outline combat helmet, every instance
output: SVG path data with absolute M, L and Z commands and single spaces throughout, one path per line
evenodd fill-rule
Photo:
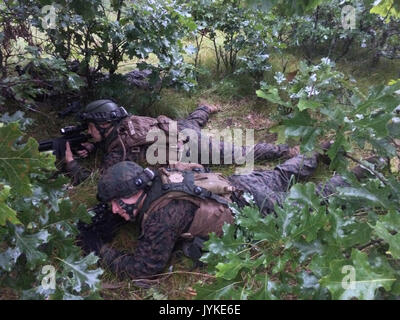
M 114 199 L 127 198 L 135 194 L 141 190 L 145 190 L 151 188 L 152 181 L 155 177 L 155 173 L 148 168 L 144 169 L 139 165 L 130 161 L 124 161 L 116 164 L 109 168 L 105 174 L 100 179 L 98 183 L 98 192 L 97 197 L 99 201 L 106 202 L 110 201 Z
M 124 107 L 119 107 L 116 103 L 111 100 L 97 100 L 90 103 L 85 107 L 84 111 L 80 113 L 80 119 L 85 122 L 102 123 L 113 122 L 117 122 L 122 119 L 129 115 L 127 111 L 126 111 Z

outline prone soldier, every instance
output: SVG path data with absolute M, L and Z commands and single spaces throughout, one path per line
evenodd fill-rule
M 85 109 L 80 115 L 81 120 L 88 128 L 88 132 L 92 139 L 97 144 L 84 143 L 85 149 L 77 152 L 82 157 L 87 157 L 89 153 L 95 150 L 95 146 L 99 146 L 104 151 L 104 157 L 101 166 L 101 172 L 119 162 L 127 160 L 147 165 L 146 160 L 146 151 L 150 143 L 146 139 L 147 134 L 152 128 L 160 129 L 168 135 L 169 126 L 174 121 L 165 116 L 160 116 L 156 118 L 132 115 L 129 115 L 123 107 L 120 107 L 111 100 L 97 100 L 87 105 Z M 201 134 L 200 131 L 208 121 L 210 114 L 215 112 L 219 109 L 215 106 L 203 103 L 185 119 L 176 122 L 178 132 L 188 128 L 195 131 L 200 141 Z M 288 158 L 298 153 L 298 148 L 290 148 L 286 145 L 276 145 L 265 143 L 259 143 L 254 146 L 254 158 L 257 160 L 271 160 L 279 158 Z M 90 171 L 80 166 L 74 158 L 68 143 L 67 142 L 65 156 L 65 170 L 73 179 L 73 184 L 78 184 L 84 180 L 90 175 Z M 222 141 L 218 147 L 221 151 L 221 158 L 223 159 L 225 145 Z M 239 151 L 242 155 L 246 153 L 246 147 L 242 147 Z M 199 144 L 199 150 L 198 157 L 201 158 L 201 149 Z M 231 152 L 235 155 L 234 149 L 234 145 Z M 210 146 L 211 151 L 214 146 Z
M 274 170 L 257 171 L 244 175 L 233 175 L 226 179 L 219 174 L 206 172 L 201 165 L 176 163 L 166 168 L 161 168 L 154 172 L 133 162 L 121 162 L 111 167 L 101 178 L 98 184 L 98 199 L 105 203 L 110 202 L 114 217 L 120 216 L 127 222 L 138 222 L 141 227 L 141 234 L 134 254 L 124 254 L 112 248 L 101 239 L 102 233 L 94 233 L 86 245 L 102 257 L 102 262 L 118 275 L 144 279 L 158 274 L 164 269 L 177 242 L 183 239 L 188 243 L 188 251 L 192 258 L 199 258 L 201 254 L 201 244 L 211 231 L 221 236 L 223 223 L 233 223 L 233 216 L 228 204 L 235 202 L 241 207 L 248 204 L 242 194 L 246 191 L 252 195 L 262 215 L 272 213 L 275 205 L 281 204 L 292 178 L 303 180 L 310 176 L 316 168 L 322 154 L 315 153 L 310 157 L 298 155 L 277 166 Z M 340 175 L 336 175 L 326 183 L 318 186 L 318 192 L 326 196 L 332 194 L 337 186 L 349 186 Z M 358 178 L 362 177 L 366 171 L 357 166 L 353 171 Z

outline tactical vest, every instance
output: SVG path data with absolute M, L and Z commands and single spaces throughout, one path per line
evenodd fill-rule
M 169 131 L 173 123 L 177 129 L 177 122 L 167 117 L 162 115 L 155 118 L 133 115 L 122 120 L 118 127 L 116 130 L 115 138 L 113 137 L 111 142 L 107 148 L 107 152 L 109 152 L 116 148 L 122 147 L 126 153 L 137 153 L 138 160 L 145 161 L 147 147 L 155 142 L 155 140 L 151 141 L 146 141 L 147 134 L 153 129 L 160 129 L 165 133 L 168 143 L 169 141 L 168 137 L 170 133 Z M 183 142 L 179 141 L 173 145 L 166 145 L 167 151 L 170 149 L 177 151 L 183 148 Z M 168 160 L 168 153 L 167 158 Z
M 208 172 L 199 164 L 190 164 L 176 163 L 167 168 L 160 168 L 149 192 L 148 192 L 139 217 L 143 231 L 144 223 L 152 213 L 167 205 L 173 200 L 186 200 L 191 202 L 198 207 L 195 213 L 194 218 L 187 233 L 181 235 L 182 238 L 207 237 L 210 232 L 215 232 L 218 236 L 222 236 L 222 227 L 225 222 L 229 224 L 233 223 L 233 216 L 228 204 L 233 201 L 229 198 L 235 189 L 221 174 Z

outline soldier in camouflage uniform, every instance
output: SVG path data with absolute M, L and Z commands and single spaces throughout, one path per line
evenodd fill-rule
M 157 180 L 158 175 L 131 162 L 122 162 L 110 168 L 100 180 L 98 186 L 98 198 L 105 202 L 111 202 L 114 217 L 118 215 L 128 222 L 138 221 L 141 226 L 141 235 L 134 254 L 124 254 L 110 247 L 100 239 L 100 233 L 92 237 L 89 246 L 102 256 L 102 262 L 118 275 L 142 279 L 153 276 L 163 271 L 177 242 L 183 238 L 189 238 L 189 252 L 200 257 L 200 252 L 197 240 L 202 239 L 211 232 L 221 235 L 223 222 L 232 223 L 233 218 L 229 208 L 220 201 L 221 197 L 207 193 L 197 193 L 196 188 L 191 191 L 186 191 L 188 195 L 177 194 L 167 188 Z M 274 210 L 274 205 L 281 203 L 289 187 L 290 181 L 294 178 L 298 181 L 304 180 L 316 170 L 318 159 L 322 156 L 316 153 L 312 157 L 296 156 L 277 166 L 274 170 L 256 171 L 246 175 L 234 175 L 228 178 L 231 185 L 235 187 L 235 191 L 230 193 L 230 200 L 236 203 L 241 207 L 247 204 L 243 196 L 243 192 L 248 192 L 252 194 L 256 203 L 263 215 L 270 213 Z M 324 196 L 332 194 L 337 186 L 348 186 L 341 176 L 336 175 L 326 183 L 318 186 L 318 192 Z M 366 173 L 362 168 L 357 167 L 353 171 L 359 179 Z M 158 193 L 163 192 L 163 196 L 153 196 Z M 201 210 L 204 201 L 206 210 Z
M 99 147 L 103 150 L 104 155 L 101 166 L 101 173 L 114 164 L 126 160 L 140 162 L 140 156 L 145 152 L 145 148 L 136 148 L 133 150 L 126 150 L 130 148 L 125 145 L 119 134 L 119 128 L 122 120 L 129 116 L 126 112 L 124 113 L 115 103 L 110 100 L 97 100 L 87 105 L 81 116 L 82 121 L 88 123 L 88 132 L 96 143 L 96 148 Z M 216 111 L 214 108 L 206 106 L 199 106 L 196 110 L 191 113 L 186 119 L 178 121 L 178 128 L 182 129 L 187 128 L 200 130 L 208 120 L 210 113 Z M 90 171 L 80 166 L 73 156 L 67 143 L 66 161 L 66 171 L 73 179 L 73 184 L 78 184 L 84 180 L 90 175 Z M 88 156 L 88 152 L 94 151 L 95 147 L 87 144 L 85 146 L 88 151 L 83 151 L 79 152 L 80 156 L 84 157 Z M 118 115 L 113 119 L 111 115 L 114 113 Z
M 172 120 L 164 116 L 160 116 L 156 119 L 148 117 L 134 116 L 129 116 L 123 108 L 119 107 L 113 102 L 109 100 L 98 100 L 87 105 L 84 111 L 81 115 L 82 121 L 88 124 L 88 132 L 99 147 L 103 150 L 104 154 L 101 166 L 101 173 L 118 162 L 127 160 L 139 163 L 146 164 L 146 151 L 149 145 L 140 141 L 135 141 L 128 134 L 124 126 L 127 120 L 131 121 L 133 128 L 129 128 L 134 132 L 143 134 L 147 132 L 147 125 L 162 127 L 168 125 Z M 199 142 L 201 138 L 200 130 L 207 123 L 210 114 L 217 111 L 217 107 L 207 104 L 202 104 L 185 119 L 177 121 L 177 130 L 192 129 L 198 134 Z M 286 145 L 276 145 L 265 143 L 259 143 L 254 146 L 254 156 L 255 160 L 271 160 L 281 158 L 288 158 L 297 154 L 298 149 L 294 148 L 290 148 Z M 67 144 L 65 163 L 65 170 L 73 179 L 73 184 L 78 184 L 84 180 L 90 175 L 90 171 L 80 166 L 73 156 L 68 143 Z M 84 145 L 87 150 L 77 152 L 82 157 L 87 157 L 89 153 L 94 151 L 95 145 L 86 142 Z M 221 161 L 223 164 L 224 158 L 224 143 L 220 142 L 220 149 Z M 248 151 L 244 146 L 240 151 L 242 156 Z M 200 143 L 199 144 L 199 160 L 201 156 Z M 210 141 L 210 150 L 212 150 L 212 141 Z M 233 145 L 231 154 L 235 154 Z

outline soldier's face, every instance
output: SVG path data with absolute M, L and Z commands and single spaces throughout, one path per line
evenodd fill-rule
M 114 214 L 118 214 L 127 221 L 129 221 L 130 217 L 126 211 L 118 204 L 117 200 L 113 200 L 111 201 L 112 207 L 112 211 Z M 129 198 L 121 198 L 122 201 L 127 204 L 136 204 L 140 197 L 144 191 L 142 190 L 136 194 Z M 139 208 L 134 210 L 133 214 L 135 217 L 138 212 L 138 211 L 143 203 L 145 197 L 144 197 L 139 205 Z
M 88 132 L 92 137 L 95 142 L 100 142 L 102 139 L 100 132 L 98 130 L 94 124 L 94 123 L 89 122 L 88 125 Z M 105 124 L 100 124 L 100 127 L 105 128 L 111 128 L 111 124 L 107 123 Z M 107 135 L 106 133 L 106 137 L 110 131 L 108 129 Z
M 100 142 L 102 139 L 100 133 L 97 129 L 93 123 L 88 123 L 88 132 L 92 137 L 95 142 Z

